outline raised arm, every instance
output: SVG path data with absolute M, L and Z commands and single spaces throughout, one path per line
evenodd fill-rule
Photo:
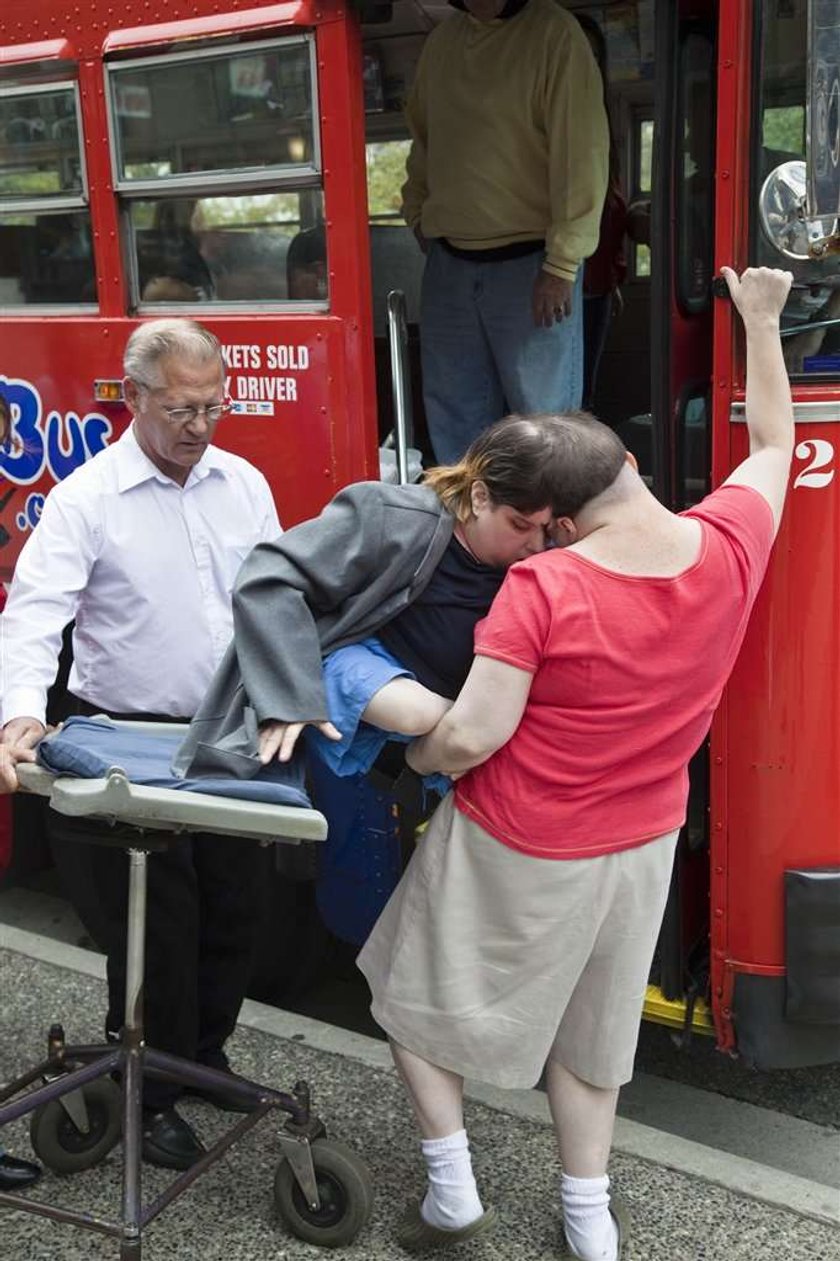
M 723 267 L 722 272 L 727 282 L 733 302 L 741 315 L 746 337 L 746 421 L 749 433 L 750 455 L 726 478 L 726 483 L 749 486 L 761 494 L 770 505 L 777 530 L 781 517 L 787 488 L 794 441 L 794 431 L 791 394 L 779 333 L 779 321 L 792 281 L 791 272 L 766 268 L 749 268 L 739 277 L 729 267 Z

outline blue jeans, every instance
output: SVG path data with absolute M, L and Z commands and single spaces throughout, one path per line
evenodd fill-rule
M 535 327 L 532 312 L 532 289 L 545 257 L 543 251 L 507 261 L 473 262 L 453 256 L 438 242 L 429 244 L 421 296 L 421 343 L 425 412 L 436 460 L 444 464 L 455 463 L 481 431 L 510 411 L 526 413 L 570 410 L 581 406 L 583 349 L 582 320 L 582 267 L 574 286 L 572 315 L 549 328 Z

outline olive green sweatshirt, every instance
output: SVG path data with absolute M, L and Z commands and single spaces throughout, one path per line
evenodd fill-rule
M 595 251 L 607 184 L 609 139 L 601 76 L 586 39 L 575 19 L 553 0 L 531 0 L 512 18 L 480 22 L 463 12 L 454 13 L 429 34 L 405 111 L 413 138 L 403 193 L 403 213 L 408 224 L 430 238 L 443 237 L 460 249 L 489 249 L 522 241 L 546 239 L 546 271 L 573 280 L 581 261 Z

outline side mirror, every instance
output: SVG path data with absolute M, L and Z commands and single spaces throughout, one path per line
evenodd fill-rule
M 824 218 L 808 218 L 806 209 L 807 195 L 806 162 L 795 160 L 781 164 L 768 175 L 761 189 L 759 200 L 759 212 L 761 225 L 770 244 L 787 258 L 798 261 L 817 259 L 832 249 L 832 239 L 838 228 L 837 220 L 831 216 Z

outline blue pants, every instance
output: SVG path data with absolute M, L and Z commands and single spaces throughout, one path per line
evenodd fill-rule
M 582 318 L 582 267 L 574 286 L 572 315 L 549 328 L 535 327 L 532 312 L 532 289 L 545 257 L 542 251 L 520 258 L 493 262 L 472 262 L 451 255 L 440 243 L 430 243 L 423 279 L 421 306 L 421 343 L 425 412 L 435 457 L 441 464 L 455 463 L 481 431 L 508 412 L 567 411 L 581 406 L 583 349 Z

